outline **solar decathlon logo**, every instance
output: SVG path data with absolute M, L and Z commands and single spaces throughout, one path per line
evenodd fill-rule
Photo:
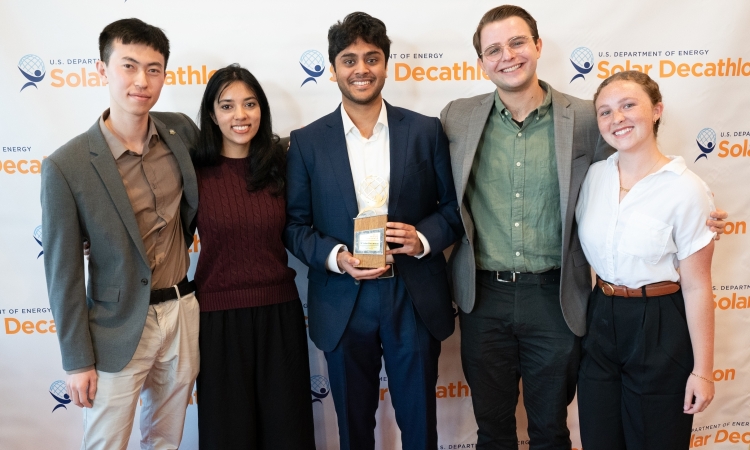
M 26 84 L 24 84 L 19 92 L 28 87 L 33 86 L 38 89 L 36 83 L 37 83 L 43 80 L 46 74 L 46 68 L 41 58 L 36 55 L 28 54 L 21 58 L 18 64 L 18 68 L 22 74 L 28 81 Z
M 698 155 L 694 162 L 696 162 L 702 158 L 706 158 L 709 153 L 713 152 L 716 146 L 716 142 L 717 138 L 716 134 L 714 130 L 710 128 L 703 128 L 698 134 L 696 140 L 697 145 L 702 153 Z
M 37 259 L 43 255 L 42 234 L 42 226 L 40 225 L 35 228 L 33 234 L 34 240 L 39 244 L 42 249 L 39 254 L 38 253 Z
M 328 396 L 330 392 L 330 385 L 329 380 L 325 377 L 321 375 L 315 375 L 310 377 L 311 387 L 312 403 L 318 402 L 322 404 L 322 400 Z
M 594 57 L 592 51 L 588 48 L 584 47 L 580 47 L 571 52 L 570 61 L 574 68 L 578 73 L 569 81 L 571 83 L 578 78 L 585 79 L 585 75 L 589 74 L 592 70 L 594 66 Z
M 317 84 L 316 78 L 318 78 L 325 72 L 325 60 L 323 56 L 319 51 L 311 49 L 304 52 L 301 56 L 299 62 L 303 70 L 308 76 L 302 83 L 300 87 L 311 81 L 315 82 Z
M 67 405 L 71 403 L 70 396 L 67 394 L 65 382 L 61 380 L 58 380 L 53 382 L 50 386 L 49 391 L 50 394 L 58 404 L 53 408 L 52 413 L 54 413 L 57 409 L 62 408 L 67 410 L 66 404 Z

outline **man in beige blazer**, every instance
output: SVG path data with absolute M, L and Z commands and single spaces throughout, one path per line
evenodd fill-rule
M 537 77 L 536 65 L 543 49 L 534 18 L 520 6 L 504 5 L 486 12 L 479 24 L 473 39 L 480 63 L 497 89 L 492 93 L 450 102 L 440 116 L 449 141 L 453 174 L 465 234 L 453 249 L 449 264 L 454 299 L 460 308 L 462 365 L 469 385 L 478 426 L 478 449 L 517 449 L 515 411 L 522 377 L 531 449 L 571 449 L 567 422 L 567 406 L 575 396 L 579 354 L 579 338 L 585 334 L 588 296 L 592 286 L 590 268 L 581 249 L 574 212 L 579 190 L 591 163 L 609 157 L 614 150 L 605 143 L 598 130 L 593 103 L 558 92 Z M 722 221 L 708 222 L 722 230 Z M 711 215 L 726 218 L 726 214 L 720 211 Z

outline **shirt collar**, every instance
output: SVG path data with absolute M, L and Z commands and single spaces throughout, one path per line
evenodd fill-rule
M 381 107 L 379 115 L 373 131 L 373 135 L 370 139 L 375 138 L 384 129 L 388 129 L 388 123 L 387 112 L 384 100 L 381 100 Z M 361 134 L 351 119 L 346 112 L 342 104 L 340 107 L 343 124 L 343 127 L 345 135 L 352 133 L 356 136 L 361 138 Z
M 115 160 L 119 159 L 123 154 L 129 150 L 112 132 L 106 125 L 105 121 L 110 115 L 110 108 L 104 111 L 100 118 L 99 123 L 100 128 Z M 154 146 L 159 139 L 159 136 L 154 123 L 149 114 L 148 129 L 146 140 L 147 145 L 144 146 L 143 152 L 144 156 L 148 151 L 148 149 Z
M 545 91 L 545 95 L 541 105 L 532 112 L 536 111 L 538 117 L 543 118 L 549 111 L 552 106 L 552 93 L 549 84 L 539 79 L 539 86 Z M 495 89 L 494 108 L 503 116 L 510 118 L 513 117 L 500 98 L 498 91 Z M 529 116 L 531 116 L 530 112 Z
M 687 168 L 684 158 L 682 156 L 670 155 L 664 155 L 671 160 L 657 171 L 650 175 L 653 175 L 658 173 L 667 171 L 672 172 L 680 176 Z M 619 152 L 614 152 L 607 160 L 607 166 L 611 167 L 616 168 L 619 162 Z

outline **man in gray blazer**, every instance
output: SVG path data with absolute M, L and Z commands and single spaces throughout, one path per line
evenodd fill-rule
M 454 248 L 449 263 L 454 299 L 460 308 L 462 365 L 469 385 L 478 426 L 478 449 L 517 449 L 515 411 L 522 377 L 531 449 L 571 449 L 567 422 L 567 406 L 575 396 L 579 354 L 579 337 L 586 333 L 587 300 L 592 287 L 590 270 L 579 241 L 574 213 L 579 190 L 590 164 L 610 156 L 614 150 L 600 137 L 592 101 L 586 101 L 558 92 L 537 77 L 536 66 L 543 47 L 534 18 L 518 6 L 506 5 L 489 10 L 481 19 L 473 40 L 481 65 L 498 89 L 492 93 L 450 102 L 441 113 L 442 124 L 449 139 L 452 167 L 465 234 Z M 721 221 L 711 223 L 722 229 Z M 727 217 L 722 211 L 714 216 Z
M 141 448 L 177 449 L 181 439 L 186 409 L 198 369 L 198 304 L 186 276 L 189 263 L 187 245 L 193 241 L 190 227 L 197 209 L 198 196 L 196 180 L 189 153 L 199 134 L 196 125 L 183 114 L 149 112 L 161 94 L 169 52 L 169 42 L 161 30 L 136 19 L 124 19 L 108 25 L 100 34 L 100 59 L 96 68 L 109 87 L 110 106 L 86 133 L 78 135 L 43 161 L 41 194 L 45 267 L 50 304 L 58 331 L 63 367 L 68 374 L 67 389 L 73 403 L 84 408 L 84 449 L 126 449 L 139 397 L 144 401 L 141 417 Z M 89 242 L 88 283 L 84 280 L 83 242 Z

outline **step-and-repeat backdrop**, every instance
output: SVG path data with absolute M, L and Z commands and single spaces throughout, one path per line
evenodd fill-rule
M 0 2 L 0 311 L 0 449 L 69 449 L 78 447 L 82 431 L 81 411 L 64 399 L 64 375 L 46 292 L 39 198 L 41 161 L 66 141 L 89 128 L 108 105 L 108 91 L 95 71 L 98 33 L 108 22 L 134 16 L 164 29 L 173 45 L 165 87 L 155 110 L 182 111 L 195 119 L 202 93 L 211 72 L 236 61 L 257 75 L 270 100 L 276 132 L 282 136 L 335 109 L 341 98 L 336 84 L 331 81 L 326 39 L 328 27 L 358 7 L 384 21 L 393 40 L 384 97 L 393 104 L 436 117 L 448 100 L 491 92 L 494 87 L 479 68 L 471 42 L 479 18 L 497 2 L 417 1 L 385 0 L 356 6 L 343 0 L 270 2 L 230 0 L 70 0 L 63 2 L 32 0 Z M 590 99 L 599 83 L 611 73 L 631 69 L 645 71 L 661 85 L 666 108 L 659 142 L 664 153 L 680 155 L 714 190 L 717 205 L 731 214 L 725 235 L 717 245 L 712 266 L 716 317 L 715 400 L 706 412 L 696 415 L 691 447 L 747 449 L 750 442 L 750 259 L 747 229 L 750 207 L 750 109 L 750 3 L 743 0 L 724 0 L 720 2 L 637 0 L 616 5 L 595 0 L 550 2 L 537 0 L 518 2 L 537 18 L 543 45 L 539 76 L 563 92 Z M 470 390 L 460 369 L 459 330 L 443 344 L 437 390 L 439 449 L 475 448 L 476 436 Z M 338 449 L 336 418 L 323 354 L 310 343 L 312 406 L 315 412 L 317 449 Z M 389 392 L 387 373 L 382 372 L 376 444 L 382 450 L 401 449 Z M 197 449 L 197 398 L 189 405 L 182 449 Z M 575 402 L 570 408 L 569 421 L 574 447 L 580 448 Z M 519 406 L 519 448 L 528 449 L 525 414 Z M 297 261 L 290 262 L 297 270 L 303 305 L 306 297 L 306 269 Z M 191 250 L 193 268 L 201 250 L 198 236 Z M 138 449 L 139 430 L 135 429 L 128 448 Z

